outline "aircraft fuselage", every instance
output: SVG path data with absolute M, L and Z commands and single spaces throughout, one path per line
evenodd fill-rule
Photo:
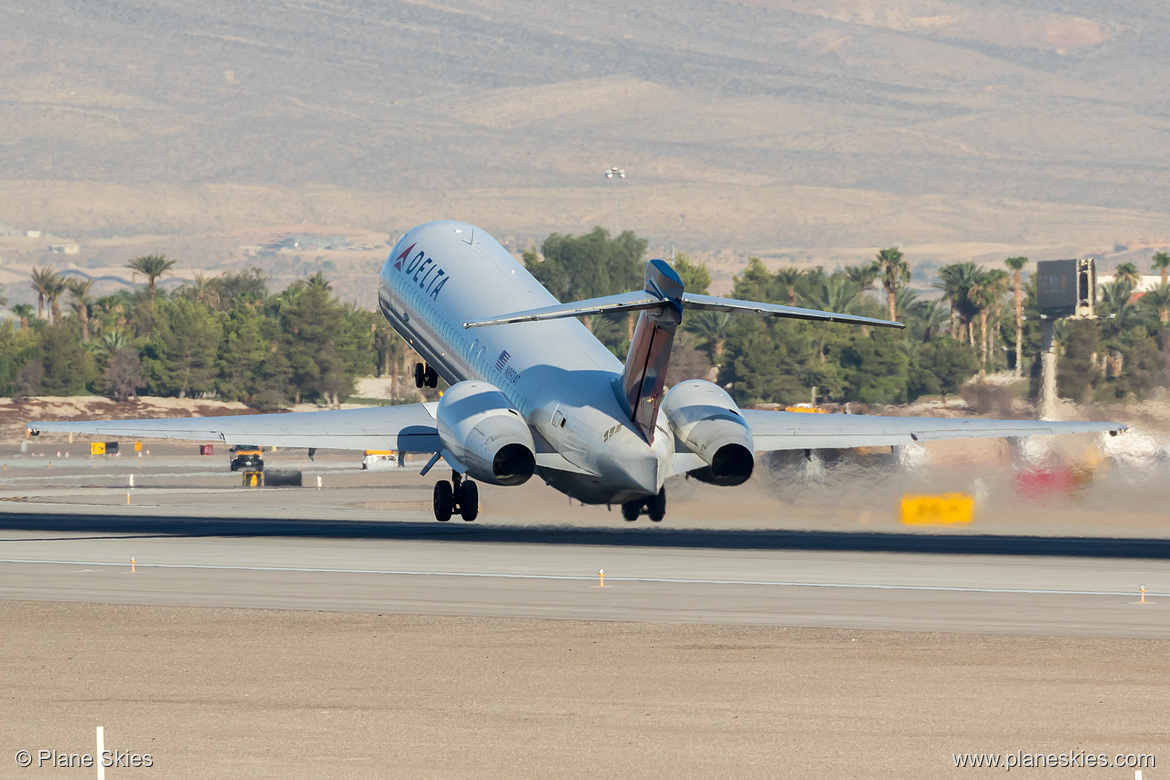
M 439 220 L 416 227 L 398 240 L 382 270 L 379 286 L 379 306 L 390 324 L 449 385 L 471 379 L 487 381 L 500 389 L 529 425 L 538 447 L 537 473 L 553 487 L 585 503 L 620 503 L 657 494 L 672 468 L 674 436 L 666 419 L 659 417 L 652 443 L 645 441 L 619 399 L 622 363 L 576 318 L 468 329 L 462 323 L 555 304 L 557 300 L 488 233 L 465 223 Z

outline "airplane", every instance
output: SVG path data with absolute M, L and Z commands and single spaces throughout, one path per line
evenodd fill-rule
M 416 386 L 435 387 L 440 377 L 450 385 L 437 402 L 346 410 L 180 419 L 46 422 L 29 422 L 29 432 L 63 431 L 109 437 L 181 439 L 310 449 L 384 450 L 431 455 L 421 473 L 425 476 L 442 459 L 453 476 L 435 482 L 432 509 L 437 520 L 475 520 L 479 511 L 478 482 L 517 487 L 536 475 L 557 490 L 585 504 L 620 504 L 623 519 L 661 521 L 666 514 L 666 480 L 679 474 L 728 488 L 750 479 L 758 451 L 909 445 L 932 440 L 1121 431 L 1127 426 L 1113 423 L 879 417 L 740 409 L 723 387 L 698 378 L 664 386 L 674 337 L 686 310 L 718 311 L 875 327 L 904 327 L 888 320 L 689 293 L 668 262 L 649 260 L 642 290 L 562 304 L 485 230 L 457 221 L 434 221 L 410 229 L 395 244 L 380 273 L 378 306 L 392 327 L 425 361 L 414 366 Z M 640 312 L 627 358 L 622 363 L 577 318 L 592 314 Z

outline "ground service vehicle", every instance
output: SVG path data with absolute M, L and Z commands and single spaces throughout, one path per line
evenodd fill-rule
M 231 471 L 263 471 L 262 449 L 254 445 L 236 445 L 229 449 Z

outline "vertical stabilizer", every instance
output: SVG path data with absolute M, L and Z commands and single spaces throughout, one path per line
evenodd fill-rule
M 676 328 L 681 323 L 683 286 L 676 271 L 662 260 L 652 260 L 647 264 L 644 291 L 662 300 L 663 305 L 642 311 L 639 317 L 621 378 L 623 398 L 632 420 L 649 442 L 653 439 L 657 415 L 664 391 L 666 376 Z

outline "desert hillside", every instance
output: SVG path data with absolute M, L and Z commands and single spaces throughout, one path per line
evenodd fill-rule
M 648 237 L 656 254 L 676 247 L 714 262 L 724 280 L 751 254 L 829 265 L 869 256 L 876 246 L 902 243 L 913 261 L 928 263 L 1023 253 L 1038 258 L 1147 247 L 1170 241 L 1170 148 L 1165 142 L 1170 102 L 1170 11 L 1152 0 L 968 4 L 954 0 L 696 0 L 631 4 L 602 0 L 563 6 L 523 0 L 251 2 L 0 0 L 0 101 L 0 222 L 16 234 L 0 245 L 0 273 L 18 279 L 30 261 L 106 271 L 139 252 L 166 251 L 192 269 L 273 263 L 280 277 L 325 261 L 358 280 L 384 256 L 383 242 L 419 221 L 452 216 L 481 224 L 515 249 L 554 233 L 614 225 L 614 187 L 600 172 L 617 164 L 630 174 L 617 185 L 617 225 Z M 283 257 L 257 256 L 256 248 L 305 224 L 355 237 L 349 256 L 310 251 Z M 367 295 L 354 281 L 340 288 L 354 298 Z

